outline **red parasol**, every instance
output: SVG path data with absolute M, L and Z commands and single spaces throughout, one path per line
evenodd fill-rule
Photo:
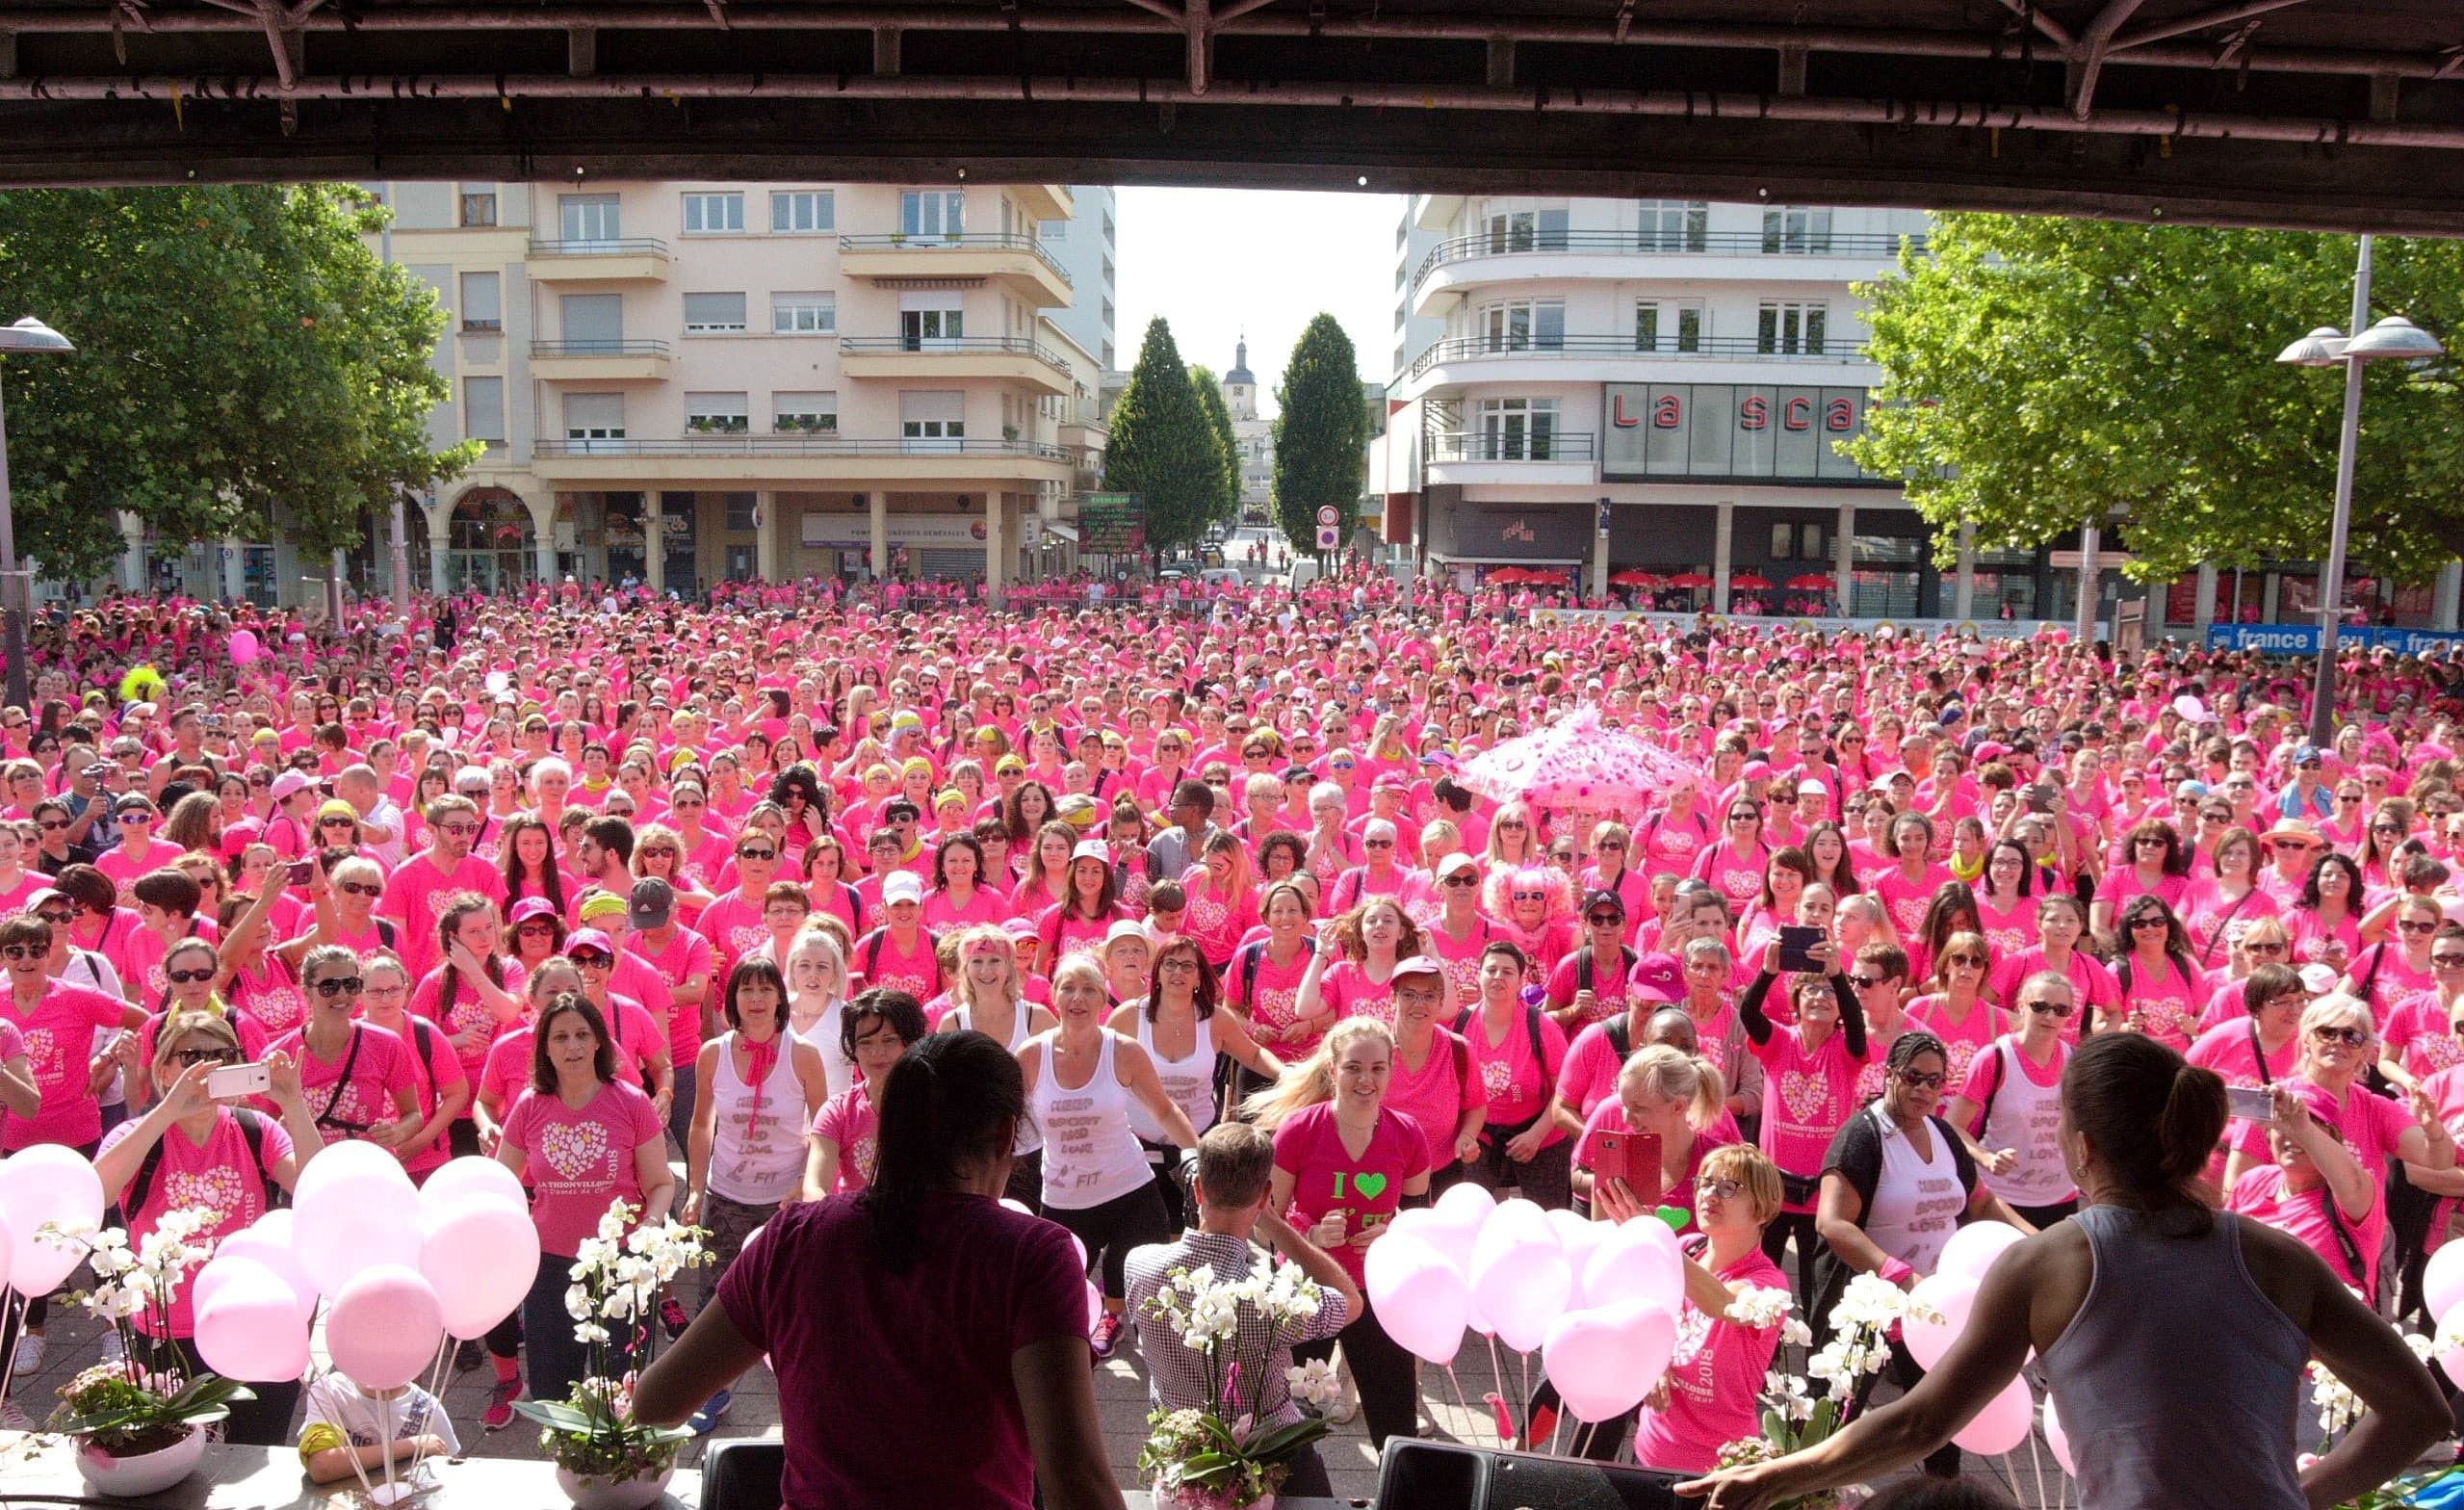
M 1713 586 L 1713 582 L 1707 575 L 1689 571 L 1673 576 L 1667 580 L 1667 586 L 1681 588 L 1705 588 Z
M 1835 586 L 1834 579 L 1829 576 L 1807 573 L 1790 579 L 1786 584 L 1787 588 L 1794 590 L 1827 590 Z
M 1655 573 L 1638 568 L 1629 568 L 1614 573 L 1609 579 L 1610 585 L 1623 586 L 1653 586 L 1661 585 L 1661 578 Z
M 1730 581 L 1732 588 L 1748 590 L 1767 590 L 1773 586 L 1768 580 L 1751 571 L 1732 574 Z

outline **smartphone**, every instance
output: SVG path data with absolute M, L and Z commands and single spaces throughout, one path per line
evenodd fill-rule
M 2271 1094 L 2269 1088 L 2258 1086 L 2227 1086 L 2228 1112 L 2233 1117 L 2259 1123 L 2272 1122 L 2274 1113 Z
M 288 883 L 295 886 L 307 884 L 312 876 L 316 863 L 314 859 L 305 858 L 291 862 L 287 868 Z
M 1647 1207 L 1656 1205 L 1662 1193 L 1663 1139 L 1660 1134 L 1603 1131 L 1595 1138 L 1592 1154 L 1593 1171 L 1596 1177 L 1621 1179 L 1641 1203 Z
M 1777 962 L 1781 972 L 1819 973 L 1823 968 L 1810 951 L 1824 940 L 1824 929 L 1811 925 L 1783 925 L 1777 931 Z
M 205 1082 L 206 1093 L 211 1100 L 229 1100 L 251 1095 L 263 1095 L 270 1089 L 270 1072 L 268 1066 L 260 1061 L 220 1067 L 209 1073 Z

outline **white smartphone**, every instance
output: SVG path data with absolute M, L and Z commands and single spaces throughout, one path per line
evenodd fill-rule
M 221 1067 L 210 1072 L 205 1082 L 205 1090 L 211 1100 L 230 1100 L 251 1095 L 266 1094 L 270 1088 L 270 1070 L 264 1062 L 252 1062 Z
M 2261 1123 L 2271 1122 L 2274 1116 L 2271 1093 L 2266 1086 L 2227 1086 L 2228 1110 L 2232 1117 Z

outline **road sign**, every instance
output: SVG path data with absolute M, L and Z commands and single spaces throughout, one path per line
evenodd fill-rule
M 1331 552 L 1338 549 L 1340 542 L 1340 532 L 1338 527 L 1331 525 L 1321 525 L 1316 532 L 1316 549 L 1322 552 Z
M 1317 511 L 1316 522 L 1321 527 L 1331 527 L 1338 525 L 1340 516 L 1336 508 L 1333 506 L 1321 506 Z

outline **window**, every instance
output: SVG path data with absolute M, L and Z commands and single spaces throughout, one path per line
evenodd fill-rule
M 566 439 L 579 442 L 621 440 L 626 436 L 623 397 L 620 393 L 572 393 L 565 396 L 563 407 Z
M 1794 555 L 1795 537 L 1795 525 L 1784 522 L 1773 524 L 1769 559 L 1775 561 L 1790 560 Z
M 834 195 L 831 191 L 798 191 L 794 192 L 773 192 L 770 195 L 771 231 L 778 233 L 816 233 L 833 231 L 835 220 Z
M 900 314 L 902 346 L 909 351 L 946 350 L 964 337 L 964 314 L 960 308 L 903 309 Z
M 459 300 L 461 328 L 466 331 L 496 332 L 502 329 L 501 274 L 494 272 L 466 272 L 459 274 Z
M 1558 401 L 1551 399 L 1516 399 L 1480 400 L 1478 415 L 1479 427 L 1465 459 L 1488 460 L 1546 460 L 1551 456 L 1558 419 Z
M 964 415 L 965 394 L 957 392 L 904 392 L 900 396 L 902 449 L 911 452 L 955 452 L 963 449 L 965 433 Z
M 622 239 L 619 197 L 613 195 L 569 195 L 559 196 L 559 221 L 561 238 L 569 251 L 588 249 L 592 245 L 610 245 Z
M 722 495 L 724 510 L 724 529 L 733 532 L 752 533 L 759 529 L 758 494 L 747 492 L 730 492 Z
M 492 447 L 502 446 L 506 440 L 504 406 L 504 378 L 494 377 L 479 378 L 463 378 L 463 438 L 485 441 Z
M 683 296 L 684 327 L 687 334 L 739 333 L 746 331 L 746 295 L 738 293 L 687 293 Z
M 964 195 L 960 191 L 909 191 L 901 194 L 901 233 L 910 238 L 956 239 L 964 232 Z
M 1066 241 L 1069 223 L 1068 220 L 1046 220 L 1038 222 L 1038 238 L 1044 241 Z
M 1635 346 L 1636 351 L 1695 353 L 1702 351 L 1705 332 L 1705 311 L 1701 299 L 1681 299 L 1677 300 L 1638 301 L 1636 306 Z
M 1564 208 L 1501 211 L 1489 215 L 1484 227 L 1490 254 L 1542 250 L 1564 250 L 1567 245 L 1568 212 Z
M 1564 301 L 1552 300 L 1520 300 L 1485 306 L 1478 315 L 1482 351 L 1491 352 L 1532 350 L 1552 351 L 1563 350 L 1565 333 Z
M 1707 204 L 1699 201 L 1660 200 L 1641 200 L 1638 231 L 1640 250 L 1662 252 L 1699 252 L 1707 249 Z
M 1829 254 L 1830 244 L 1832 212 L 1829 208 L 1777 207 L 1763 212 L 1762 249 L 1765 253 L 1808 254 Z
M 688 234 L 712 234 L 741 233 L 743 229 L 743 195 L 739 192 L 687 193 L 683 195 L 684 231 Z
M 687 430 L 697 433 L 744 433 L 749 428 L 747 395 L 743 393 L 687 392 L 685 396 Z
M 459 197 L 459 224 L 464 227 L 493 227 L 498 223 L 497 195 L 492 192 L 480 193 L 462 193 Z
M 835 434 L 838 428 L 836 392 L 781 392 L 773 393 L 773 430 L 782 433 Z
M 560 329 L 565 354 L 612 353 L 621 351 L 623 338 L 623 296 L 612 294 L 566 294 L 559 298 Z
M 1763 354 L 1825 354 L 1827 304 L 1812 302 L 1762 301 L 1758 314 L 1757 351 Z
M 836 334 L 835 294 L 830 292 L 813 293 L 774 293 L 772 297 L 772 330 L 774 334 Z

